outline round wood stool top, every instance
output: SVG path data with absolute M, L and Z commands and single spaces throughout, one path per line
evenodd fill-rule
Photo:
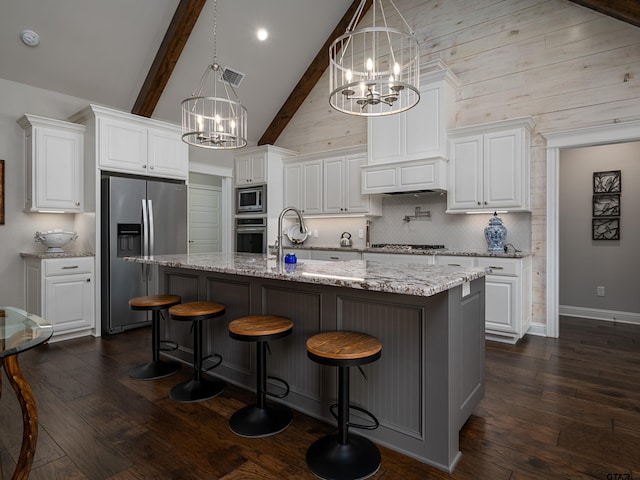
M 181 301 L 181 297 L 176 295 L 150 295 L 148 296 L 141 296 L 130 299 L 128 303 L 131 309 L 139 309 L 144 310 L 161 309 L 170 307 L 180 303 Z
M 236 319 L 229 323 L 229 332 L 231 337 L 238 339 L 255 340 L 259 341 L 261 337 L 278 338 L 289 334 L 293 327 L 293 323 L 288 317 L 273 315 L 253 315 Z
M 174 306 L 169 309 L 169 313 L 172 318 L 176 320 L 180 320 L 193 321 L 211 318 L 222 315 L 225 313 L 226 306 L 224 304 L 215 302 L 204 302 L 190 302 L 177 305 Z
M 378 338 L 364 333 L 348 331 L 333 331 L 329 332 L 325 332 L 315 335 L 307 340 L 306 345 L 310 358 L 318 362 L 333 365 L 346 364 L 350 364 L 356 365 L 373 361 L 380 357 L 382 349 L 382 343 Z

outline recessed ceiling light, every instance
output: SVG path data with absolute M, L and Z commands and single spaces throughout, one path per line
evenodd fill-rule
M 261 41 L 263 41 L 267 39 L 268 35 L 267 29 L 261 28 L 257 30 L 257 38 Z
M 23 30 L 20 34 L 20 38 L 25 45 L 32 47 L 39 45 L 40 41 L 39 35 L 35 32 L 31 30 Z

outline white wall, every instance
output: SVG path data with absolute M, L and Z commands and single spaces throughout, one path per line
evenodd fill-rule
M 560 150 L 560 202 L 559 207 L 560 229 L 560 300 L 561 310 L 574 309 L 593 309 L 635 313 L 640 316 L 640 300 L 636 278 L 640 268 L 640 256 L 637 249 L 640 241 L 640 142 Z M 621 228 L 620 241 L 592 240 L 592 188 L 593 172 L 622 170 L 621 212 L 620 221 Z M 605 286 L 605 297 L 596 296 L 596 286 Z

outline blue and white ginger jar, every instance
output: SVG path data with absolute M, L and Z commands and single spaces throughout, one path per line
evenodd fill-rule
M 489 221 L 489 225 L 485 227 L 484 232 L 488 247 L 488 252 L 503 252 L 507 231 L 506 227 L 503 225 L 502 220 L 498 216 L 496 211 Z

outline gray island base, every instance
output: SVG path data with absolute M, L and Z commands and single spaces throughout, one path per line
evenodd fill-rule
M 227 324 L 237 317 L 259 314 L 285 315 L 295 322 L 292 335 L 274 342 L 268 362 L 269 374 L 286 379 L 292 389 L 288 397 L 280 401 L 303 413 L 336 424 L 328 409 L 337 397 L 336 369 L 320 365 L 307 359 L 305 341 L 321 331 L 340 330 L 360 331 L 378 337 L 383 345 L 381 359 L 364 367 L 367 380 L 355 369 L 351 376 L 351 403 L 371 411 L 380 420 L 380 427 L 374 431 L 353 430 L 380 444 L 448 472 L 453 470 L 460 457 L 459 431 L 484 395 L 484 273 L 483 269 L 365 261 L 331 262 L 306 261 L 290 266 L 263 255 L 214 253 L 210 254 L 129 257 L 128 261 L 159 265 L 159 292 L 181 295 L 183 301 L 217 301 L 227 305 L 225 316 L 206 322 L 204 354 L 219 353 L 225 360 L 211 374 L 252 391 L 255 387 L 254 349 L 249 344 L 229 339 Z M 173 356 L 188 363 L 192 345 L 188 324 L 168 321 L 165 326 L 165 337 L 181 345 Z M 352 412 L 352 421 L 359 421 L 357 410 Z

